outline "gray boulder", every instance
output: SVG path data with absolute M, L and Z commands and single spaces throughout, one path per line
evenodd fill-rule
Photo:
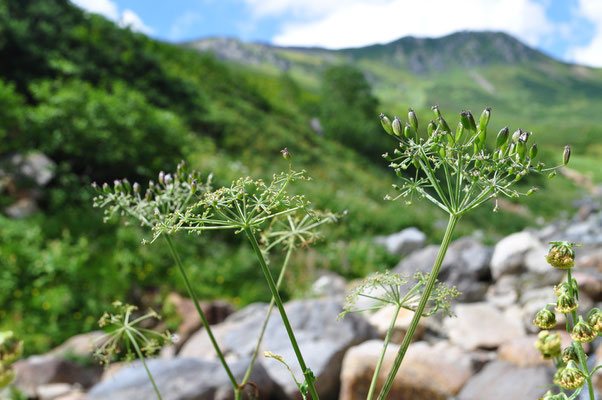
M 502 361 L 496 361 L 486 365 L 483 370 L 471 378 L 464 386 L 457 398 L 459 400 L 505 400 L 509 399 L 518 400 L 530 400 L 538 398 L 545 393 L 546 389 L 552 382 L 552 372 L 547 366 L 534 366 L 521 368 L 509 363 Z
M 439 280 L 456 286 L 462 293 L 458 301 L 478 301 L 483 298 L 487 290 L 491 276 L 489 266 L 493 249 L 468 236 L 454 241 L 449 247 L 439 274 Z M 439 245 L 432 245 L 412 253 L 398 264 L 392 272 L 412 275 L 416 270 L 425 273 L 430 272 L 436 259 L 439 249 Z
M 423 248 L 426 242 L 426 235 L 418 229 L 414 227 L 410 227 L 396 233 L 386 236 L 380 236 L 375 238 L 375 243 L 385 246 L 388 252 L 395 255 L 404 256 L 411 253 L 412 251 Z
M 339 302 L 331 298 L 293 301 L 286 304 L 285 308 L 307 366 L 311 368 L 317 379 L 316 387 L 321 396 L 327 398 L 337 395 L 339 387 L 339 373 L 344 353 L 350 347 L 378 335 L 373 328 L 364 318 L 354 314 L 348 315 L 342 320 L 335 320 L 343 307 Z M 254 348 L 256 339 L 259 334 L 267 306 L 255 304 L 231 315 L 221 324 L 215 326 L 214 335 L 227 357 L 233 359 L 250 356 Z M 275 309 L 266 329 L 261 351 L 270 351 L 283 357 L 293 371 L 299 381 L 303 376 L 278 311 Z M 276 360 L 270 359 L 264 361 L 264 366 L 272 378 L 283 387 L 288 396 L 295 398 L 300 396 L 298 390 L 287 369 Z M 199 331 L 185 344 L 180 354 L 184 356 L 215 357 L 215 353 L 211 347 L 206 331 Z
M 219 362 L 192 358 L 176 358 L 168 360 L 156 359 L 147 361 L 149 369 L 164 400 L 229 400 L 234 398 L 230 380 Z M 88 400 L 148 400 L 156 397 L 155 393 L 141 362 L 137 361 L 131 365 L 116 372 L 112 377 L 93 387 L 87 396 Z M 262 365 L 259 361 L 254 367 L 250 380 L 255 386 L 248 386 L 248 391 L 257 388 L 259 399 L 268 399 L 281 396 L 281 392 L 277 385 L 271 380 Z M 241 380 L 251 359 L 243 359 L 230 365 L 231 369 L 237 380 Z

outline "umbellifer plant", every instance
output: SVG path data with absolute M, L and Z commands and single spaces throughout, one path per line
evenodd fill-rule
M 577 244 L 564 241 L 549 242 L 552 246 L 546 258 L 549 264 L 555 268 L 568 271 L 566 280 L 555 286 L 554 291 L 557 297 L 556 303 L 546 304 L 536 315 L 532 323 L 543 330 L 539 333 L 539 338 L 535 345 L 545 359 L 552 359 L 557 370 L 554 376 L 554 385 L 559 387 L 560 392 L 555 394 L 550 390 L 543 396 L 542 400 L 572 400 L 577 398 L 584 387 L 587 386 L 590 400 L 595 399 L 592 377 L 597 370 L 602 369 L 602 364 L 590 371 L 587 362 L 587 356 L 581 344 L 594 341 L 597 337 L 602 336 L 602 311 L 596 307 L 592 309 L 584 316 L 578 315 L 579 307 L 579 290 L 577 281 L 572 277 L 572 270 L 575 265 L 575 253 L 573 249 Z M 548 331 L 556 326 L 556 316 L 553 310 L 566 316 L 566 331 L 570 334 L 572 341 L 568 347 L 562 349 L 559 335 Z M 574 390 L 570 397 L 566 395 L 565 390 Z
M 543 163 L 535 161 L 538 152 L 536 143 L 528 143 L 532 133 L 519 129 L 511 135 L 508 127 L 504 127 L 497 135 L 494 149 L 489 149 L 486 145 L 491 108 L 485 108 L 477 123 L 470 111 L 462 111 L 457 129 L 452 130 L 440 112 L 438 106 L 432 106 L 435 119 L 429 122 L 425 132 L 420 132 L 416 113 L 409 108 L 407 123 L 396 117 L 392 121 L 382 113 L 380 117 L 384 130 L 399 141 L 399 147 L 391 154 L 383 154 L 401 181 L 401 185 L 393 185 L 399 193 L 396 197 L 385 196 L 387 200 L 406 199 L 406 203 L 411 204 L 413 198 L 425 198 L 448 214 L 449 220 L 437 257 L 414 313 L 412 320 L 378 398 L 384 400 L 388 394 L 429 300 L 454 231 L 461 217 L 493 199 L 496 212 L 498 195 L 513 198 L 533 194 L 538 188 L 532 188 L 523 194 L 514 188 L 516 183 L 530 173 L 547 173 L 554 177 L 556 169 L 569 162 L 570 148 L 565 146 L 562 165 L 546 169 Z M 405 172 L 411 165 L 415 172 L 409 177 Z

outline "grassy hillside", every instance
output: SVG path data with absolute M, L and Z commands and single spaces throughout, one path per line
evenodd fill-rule
M 384 161 L 348 147 L 346 141 L 329 139 L 329 134 L 319 135 L 309 126 L 312 118 L 329 114 L 351 128 L 368 120 L 353 111 L 357 104 L 343 104 L 322 89 L 321 74 L 325 66 L 353 61 L 362 67 L 384 111 L 404 110 L 411 102 L 421 109 L 437 101 L 451 117 L 466 106 L 478 109 L 497 97 L 476 84 L 467 71 L 459 66 L 443 71 L 428 70 L 424 76 L 372 57 L 381 48 L 335 52 L 259 47 L 259 61 L 251 66 L 225 63 L 211 55 L 160 42 L 119 27 L 99 16 L 86 14 L 65 0 L 0 1 L 0 60 L 0 122 L 0 155 L 5 173 L 0 188 L 0 206 L 4 210 L 23 197 L 36 195 L 39 212 L 17 221 L 0 215 L 0 329 L 12 329 L 26 338 L 27 352 L 40 351 L 78 332 L 90 330 L 109 303 L 117 299 L 158 304 L 169 290 L 182 290 L 166 249 L 160 246 L 140 247 L 144 231 L 115 221 L 103 226 L 100 211 L 92 209 L 90 183 L 128 177 L 130 181 L 155 179 L 160 170 L 171 171 L 181 158 L 206 175 L 214 173 L 216 187 L 244 174 L 267 178 L 287 166 L 278 151 L 287 145 L 297 169 L 305 168 L 314 179 L 301 189 L 317 208 L 350 212 L 316 249 L 295 255 L 292 279 L 310 274 L 307 269 L 328 268 L 352 278 L 394 264 L 397 260 L 371 244 L 373 235 L 391 233 L 413 224 L 438 238 L 444 216 L 424 203 L 411 209 L 402 204 L 381 201 L 396 180 Z M 218 235 L 218 239 L 183 237 L 177 243 L 202 298 L 224 297 L 241 304 L 269 298 L 250 252 L 239 240 Z M 591 143 L 600 131 L 561 111 L 540 113 L 545 107 L 524 97 L 535 87 L 559 90 L 542 75 L 521 66 L 514 69 L 497 64 L 480 64 L 475 70 L 498 90 L 514 85 L 524 91 L 502 96 L 491 123 L 501 125 L 506 120 L 529 127 L 541 127 L 542 142 L 565 142 L 550 135 L 559 127 L 569 134 L 574 126 L 580 130 L 579 143 Z M 482 209 L 462 222 L 459 235 L 481 228 L 490 239 L 532 223 L 534 218 Z M 11 174 L 9 159 L 12 155 L 41 151 L 56 164 L 54 179 L 44 188 Z M 575 187 L 560 179 L 552 201 L 530 203 L 531 213 L 551 218 L 575 196 Z M 583 69 L 589 78 L 568 77 L 564 72 L 577 68 L 551 61 L 551 65 L 575 90 L 599 79 L 599 70 Z M 396 143 L 379 128 L 376 110 L 367 143 L 387 149 Z M 589 103 L 585 95 L 569 97 L 575 106 L 599 104 L 593 89 Z M 307 281 L 295 282 L 284 290 L 289 297 Z M 356 89 L 365 94 L 368 89 L 361 81 Z M 324 103 L 338 106 L 325 111 Z M 256 45 L 239 44 L 254 51 Z M 549 94 L 544 98 L 560 100 Z M 368 102 L 366 110 L 377 103 Z

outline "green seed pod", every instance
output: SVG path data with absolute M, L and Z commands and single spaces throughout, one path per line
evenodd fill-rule
M 446 155 L 446 150 L 445 146 L 441 146 L 439 149 L 439 154 L 443 160 L 444 158 L 445 160 L 447 153 Z
M 551 172 L 548 176 L 548 179 L 553 179 L 556 175 L 557 174 L 556 171 Z
M 395 116 L 393 121 L 391 125 L 394 134 L 399 137 L 402 137 L 403 134 L 402 129 L 402 123 L 400 119 L 396 116 Z
M 473 132 L 477 132 L 477 129 L 474 117 L 473 116 L 470 111 L 466 111 L 469 122 L 469 130 L 470 128 Z
M 579 361 L 578 351 L 574 343 L 572 343 L 562 351 L 562 358 L 565 363 L 567 363 L 572 360 L 576 362 L 580 362 Z
M 521 162 L 524 161 L 526 154 L 526 146 L 525 142 L 520 139 L 519 140 L 516 145 L 517 159 L 517 161 Z
M 392 128 L 392 124 L 388 117 L 381 113 L 380 116 L 381 124 L 386 132 L 390 135 L 393 135 L 394 133 Z
M 436 129 L 436 126 L 435 121 L 431 120 L 428 125 L 427 128 L 428 137 L 432 137 L 433 134 Z
M 441 114 L 438 105 L 435 105 L 430 108 L 432 109 L 436 120 L 439 120 L 437 119 L 441 118 Z
M 533 324 L 541 329 L 553 329 L 556 325 L 556 318 L 554 313 L 546 308 L 544 308 L 538 312 L 533 320 Z
M 440 126 L 440 130 L 447 133 L 451 133 L 451 128 L 450 130 L 449 126 L 443 117 L 439 117 L 438 121 L 439 121 Z
M 578 308 L 578 303 L 573 297 L 566 293 L 562 293 L 559 297 L 558 295 L 557 303 L 555 308 L 557 312 L 561 313 L 566 314 L 570 313 L 574 311 Z
M 122 181 L 124 187 L 126 192 L 129 193 L 130 193 L 132 189 L 130 184 L 127 178 L 124 178 Z
M 195 181 L 194 179 L 190 185 L 190 188 L 191 194 L 195 194 L 198 188 L 198 184 L 196 178 Z
M 555 268 L 564 270 L 572 268 L 574 265 L 575 253 L 572 249 L 574 244 L 567 242 L 551 242 L 552 246 L 546 256 L 546 261 Z
M 591 342 L 597 338 L 597 331 L 592 328 L 589 324 L 585 322 L 580 315 L 579 321 L 573 328 L 571 334 L 571 338 L 576 342 L 582 343 L 586 343 Z
M 571 153 L 571 149 L 568 145 L 564 147 L 563 158 L 563 164 L 566 165 L 568 164 L 570 157 Z
M 537 155 L 538 151 L 537 144 L 535 143 L 533 143 L 529 151 L 529 157 L 532 161 Z
M 92 182 L 91 186 L 96 192 L 100 193 L 102 192 L 100 187 L 99 186 L 96 182 Z
M 387 161 L 391 162 L 392 160 L 392 159 L 388 153 L 389 152 L 382 154 L 382 158 L 383 158 Z
M 530 196 L 534 194 L 538 189 L 538 187 L 532 187 L 526 194 L 526 196 Z
M 280 151 L 284 159 L 290 163 L 292 159 L 292 155 L 291 154 L 288 150 L 287 147 L 286 147 L 281 150 Z
M 588 319 L 588 323 L 598 334 L 602 334 L 602 312 L 598 311 L 591 313 Z
M 558 333 L 549 334 L 551 333 L 545 329 L 538 334 L 538 340 L 534 343 L 535 347 L 539 350 L 544 358 L 547 359 L 561 355 L 561 339 Z
M 479 123 L 478 128 L 479 131 L 482 131 L 486 129 L 490 118 L 491 108 L 492 107 L 487 107 L 481 114 Z
M 472 129 L 470 121 L 468 116 L 469 114 L 469 112 L 465 110 L 462 110 L 460 114 L 460 122 L 466 129 L 470 130 Z
M 461 139 L 463 135 L 464 131 L 464 125 L 460 122 L 459 124 L 458 122 L 458 127 L 455 136 L 455 142 L 459 142 Z
M 521 136 L 523 132 L 522 129 L 519 128 L 518 130 L 513 133 L 512 138 L 512 142 L 516 143 L 519 139 Z
M 500 130 L 497 136 L 496 141 L 496 149 L 505 149 L 508 141 L 509 135 L 509 131 L 508 126 L 506 126 Z
M 114 190 L 116 193 L 120 193 L 124 191 L 123 184 L 118 180 L 114 180 Z
M 408 112 L 408 119 L 410 124 L 416 133 L 417 131 L 418 133 L 418 121 L 417 116 L 412 108 L 410 108 Z
M 570 390 L 574 390 L 580 388 L 585 382 L 585 378 L 582 372 L 578 368 L 574 361 L 570 361 L 567 365 L 563 370 L 560 375 L 559 384 L 565 389 Z
M 403 129 L 403 133 L 405 137 L 409 139 L 411 137 L 412 133 L 412 127 L 407 123 L 406 123 Z
M 109 194 L 111 193 L 111 189 L 107 182 L 103 183 L 102 189 L 104 193 Z

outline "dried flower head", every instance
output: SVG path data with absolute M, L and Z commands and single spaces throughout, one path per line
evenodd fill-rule
M 561 353 L 561 339 L 558 333 L 551 333 L 545 329 L 538 334 L 538 340 L 534 344 L 536 348 L 540 351 L 544 359 L 548 359 L 550 358 L 559 356 Z
M 575 324 L 571 333 L 571 338 L 576 342 L 582 343 L 586 343 L 591 342 L 596 339 L 597 335 L 598 335 L 597 331 L 592 328 L 587 322 L 586 323 L 580 315 L 579 317 L 579 321 Z
M 578 303 L 573 296 L 568 293 L 562 293 L 557 299 L 557 303 L 555 309 L 560 313 L 566 314 L 570 313 L 574 311 L 578 308 Z
M 585 377 L 581 370 L 579 370 L 575 362 L 571 360 L 567 364 L 560 374 L 559 380 L 559 384 L 565 389 L 570 390 L 574 390 L 580 388 L 585 382 Z
M 575 247 L 580 247 L 573 243 L 568 242 L 564 241 L 555 241 L 550 243 L 552 245 L 546 257 L 547 262 L 554 267 L 560 269 L 571 269 L 574 265 L 575 254 L 572 248 Z
M 411 311 L 415 311 L 430 275 L 418 272 L 414 274 L 412 286 L 407 287 L 410 277 L 387 271 L 373 274 L 366 278 L 346 296 L 346 304 L 338 318 L 343 318 L 347 313 L 354 312 L 371 311 L 381 308 L 386 305 L 396 305 Z M 450 308 L 450 300 L 462 294 L 454 287 L 450 288 L 438 281 L 428 300 L 423 316 L 431 316 L 441 309 L 444 315 L 451 315 Z M 357 300 L 362 297 L 374 300 L 378 303 L 368 308 L 356 308 Z
M 160 319 L 159 315 L 152 310 L 145 314 L 140 316 L 134 316 L 137 307 L 116 301 L 113 305 L 117 312 L 113 313 L 105 312 L 99 321 L 99 326 L 108 332 L 97 339 L 97 343 L 102 343 L 94 352 L 94 356 L 100 360 L 101 364 L 107 365 L 125 350 L 125 359 L 131 360 L 137 357 L 147 356 L 151 356 L 157 353 L 163 346 L 172 342 L 172 337 L 169 332 L 160 333 L 152 330 L 140 327 L 140 323 L 151 318 Z
M 590 326 L 598 333 L 598 335 L 602 334 L 602 313 L 599 309 L 595 308 L 590 311 L 587 321 Z
M 562 351 L 562 358 L 565 363 L 567 363 L 571 360 L 576 361 L 574 362 L 579 362 L 578 350 L 575 343 L 572 343 Z M 587 357 L 587 355 L 584 356 Z
M 554 313 L 546 308 L 544 308 L 538 312 L 535 317 L 533 323 L 536 326 L 542 329 L 552 329 L 556 324 L 556 318 Z

